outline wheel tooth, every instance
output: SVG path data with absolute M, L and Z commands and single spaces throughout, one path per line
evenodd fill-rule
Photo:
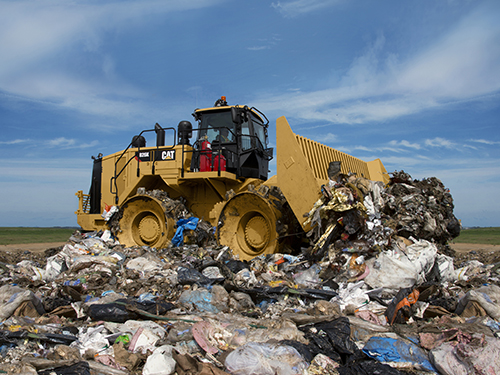
M 265 185 L 260 185 L 259 189 L 258 190 L 259 193 L 262 197 L 267 199 L 269 196 L 269 187 Z
M 236 195 L 236 194 L 232 188 L 231 190 L 227 191 L 225 197 L 226 201 L 227 201 L 232 198 L 232 197 Z
M 210 221 L 213 226 L 217 226 L 218 225 L 217 221 L 222 211 L 225 204 L 225 201 L 223 201 L 214 205 L 214 206 L 210 212 L 209 215 L 209 219 Z

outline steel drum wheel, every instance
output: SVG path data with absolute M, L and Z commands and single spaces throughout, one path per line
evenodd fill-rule
M 166 247 L 173 236 L 173 230 L 174 224 L 173 219 L 167 219 L 165 213 L 160 201 L 154 198 L 146 196 L 138 196 L 131 199 L 123 204 L 123 216 L 120 221 L 120 232 L 118 235 L 119 242 L 127 246 L 146 246 L 160 248 Z
M 238 254 L 241 260 L 249 260 L 261 254 L 270 254 L 275 252 L 278 247 L 278 238 L 276 230 L 276 221 L 279 214 L 269 201 L 257 194 L 249 192 L 245 192 L 236 195 L 229 200 L 222 209 L 218 222 L 218 242 L 222 245 L 228 246 L 232 249 L 234 254 Z

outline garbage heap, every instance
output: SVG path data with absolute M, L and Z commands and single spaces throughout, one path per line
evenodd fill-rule
M 47 251 L 43 258 L 27 252 L 19 263 L 9 264 L 7 256 L 0 260 L 0 370 L 14 374 L 372 374 L 437 373 L 441 374 L 500 373 L 500 310 L 499 263 L 483 264 L 477 261 L 455 264 L 446 242 L 459 234 L 459 223 L 453 214 L 453 199 L 437 178 L 414 181 L 405 172 L 395 172 L 388 186 L 354 176 L 334 175 L 328 186 L 322 186 L 321 196 L 309 213 L 308 219 L 312 228 L 307 234 L 310 246 L 304 246 L 301 253 L 263 255 L 246 262 L 241 261 L 226 247 L 218 246 L 196 231 L 213 232 L 207 225 L 185 230 L 178 245 L 162 249 L 143 247 L 124 248 L 107 233 L 74 233 L 64 247 Z M 203 247 L 195 238 L 203 238 Z

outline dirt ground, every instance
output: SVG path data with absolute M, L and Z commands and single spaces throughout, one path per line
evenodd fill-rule
M 66 242 L 58 242 L 56 243 L 38 243 L 28 244 L 0 245 L 0 262 L 6 264 L 15 264 L 23 260 L 32 260 L 37 262 L 41 265 L 45 265 L 45 258 L 55 254 L 60 251 Z M 450 244 L 451 251 L 445 251 L 446 255 L 454 256 L 456 266 L 462 265 L 465 261 L 472 260 L 477 260 L 485 264 L 494 264 L 500 262 L 500 245 L 467 244 L 461 243 Z
M 459 243 L 451 244 L 450 243 L 450 247 L 454 250 L 455 265 L 460 266 L 464 262 L 470 260 L 477 260 L 484 264 L 494 264 L 500 262 L 500 245 L 471 244 Z
M 4 245 L 0 245 L 0 252 L 22 252 L 27 251 L 39 253 L 37 252 L 44 252 L 48 249 L 64 246 L 67 242 L 57 242 L 53 243 L 36 243 L 24 244 Z
M 37 262 L 40 266 L 44 266 L 46 263 L 46 258 L 57 253 L 62 249 L 66 242 L 59 242 L 55 243 L 38 243 L 24 244 L 4 245 L 0 245 L 0 263 L 9 264 L 16 264 L 24 260 L 29 260 Z

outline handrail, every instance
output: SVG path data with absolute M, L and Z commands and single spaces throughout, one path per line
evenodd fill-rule
M 132 140 L 124 151 L 123 151 L 115 162 L 114 175 L 110 180 L 110 193 L 115 195 L 115 204 L 118 204 L 118 194 L 117 179 L 133 159 L 135 156 L 130 158 L 121 169 L 117 174 L 117 164 L 132 146 L 133 141 Z M 156 145 L 156 150 L 159 150 L 161 148 L 171 149 L 175 148 L 177 138 L 176 133 L 176 129 L 172 127 L 167 128 L 163 128 L 163 130 L 171 130 L 174 132 L 173 137 L 173 146 L 164 146 Z M 152 132 L 156 131 L 156 129 L 148 129 L 140 132 L 138 137 L 145 133 Z M 137 160 L 137 176 L 139 177 L 140 173 L 139 158 Z M 153 158 L 152 172 L 154 175 L 155 165 L 155 158 Z M 137 147 L 138 153 L 140 152 L 141 147 Z M 114 186 L 114 191 L 112 190 Z

